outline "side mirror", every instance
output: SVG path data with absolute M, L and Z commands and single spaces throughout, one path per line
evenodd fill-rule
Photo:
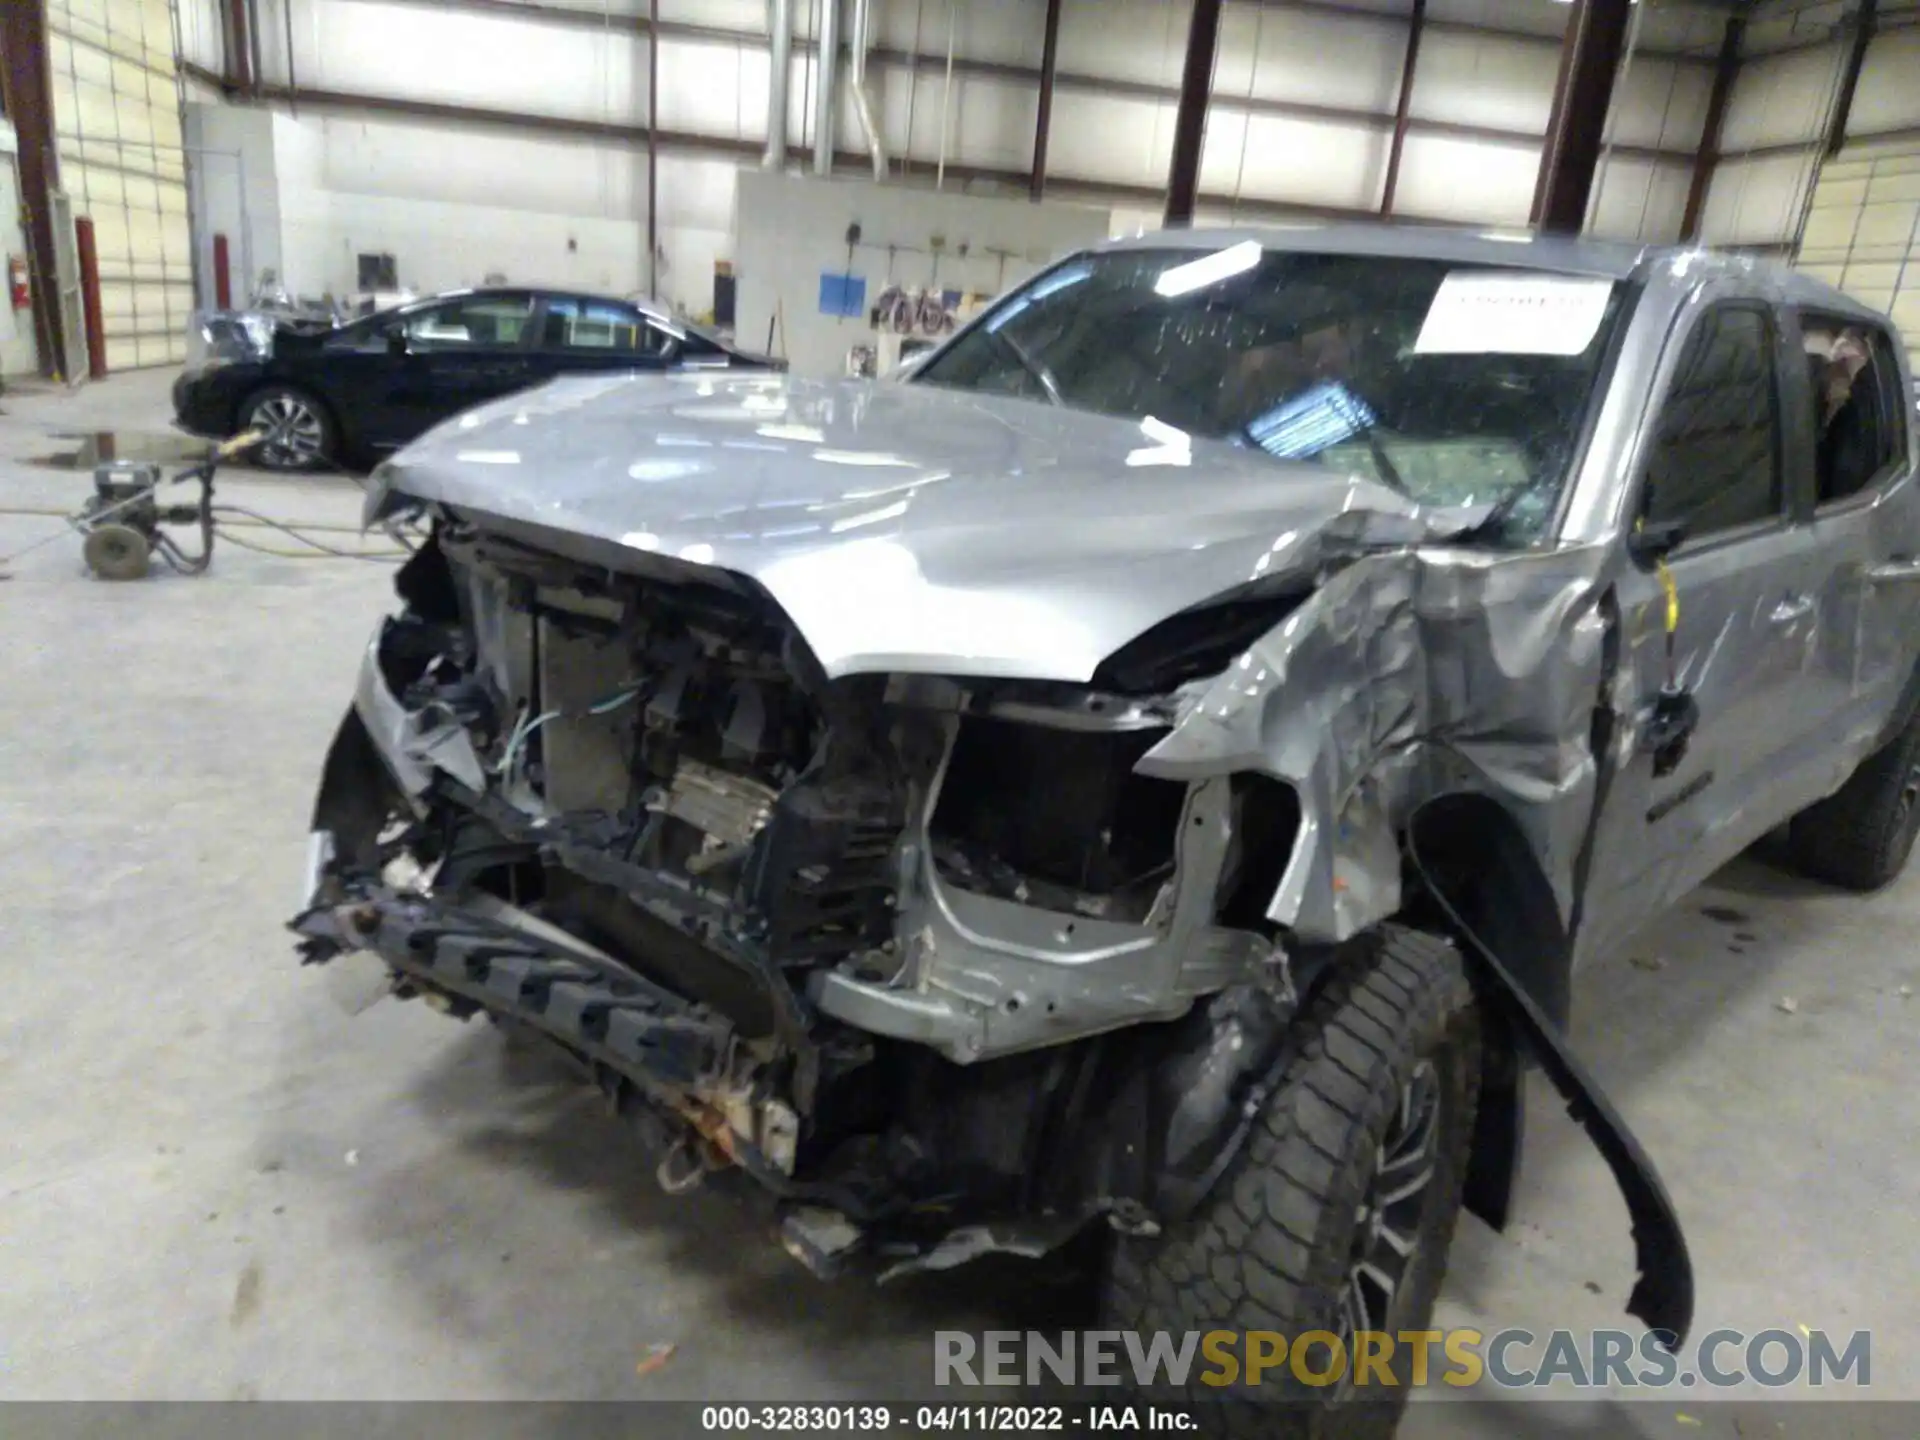
M 1628 539 L 1628 553 L 1638 564 L 1651 565 L 1668 557 L 1686 538 L 1687 523 L 1684 518 L 1675 518 L 1654 522 L 1638 521 Z
M 403 327 L 396 327 L 386 333 L 386 349 L 388 354 L 394 356 L 403 356 L 409 353 L 409 346 L 407 334 Z

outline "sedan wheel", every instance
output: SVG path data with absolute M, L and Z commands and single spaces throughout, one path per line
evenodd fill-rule
M 267 435 L 255 454 L 263 467 L 278 470 L 310 470 L 328 460 L 331 440 L 327 419 L 317 402 L 293 390 L 270 390 L 255 398 L 248 411 L 244 427 Z

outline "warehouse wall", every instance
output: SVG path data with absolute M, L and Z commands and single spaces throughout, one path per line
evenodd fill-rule
M 738 333 L 752 347 L 771 346 L 805 376 L 840 373 L 851 345 L 873 340 L 866 319 L 822 313 L 819 301 L 823 276 L 850 277 L 863 284 L 865 305 L 873 305 L 888 284 L 990 295 L 1026 279 L 1052 260 L 1106 237 L 1109 212 L 1071 204 L 923 193 L 896 186 L 749 171 L 739 174 Z M 857 223 L 861 240 L 850 247 L 845 238 Z
M 95 241 L 105 363 L 115 369 L 177 361 L 182 355 L 193 290 L 188 198 L 170 0 L 48 0 L 46 45 L 60 183 L 76 217 L 90 219 Z
M 18 141 L 14 128 L 4 117 L 0 117 L 0 250 L 8 254 L 26 254 L 26 243 L 20 220 L 22 214 L 16 158 Z M 38 350 L 34 333 L 33 312 L 29 309 L 16 312 L 10 304 L 0 304 L 0 378 L 32 375 L 38 370 Z
M 1916 372 L 1920 374 L 1920 139 L 1909 143 L 1863 142 L 1845 147 L 1822 167 L 1808 216 L 1797 265 L 1891 315 L 1905 335 Z
M 318 193 L 286 205 L 286 276 L 300 289 L 342 288 L 355 249 L 392 249 L 408 284 L 438 288 L 497 269 L 517 279 L 564 279 L 622 289 L 645 286 L 647 41 L 634 24 L 647 0 L 554 0 L 551 16 L 503 9 L 479 12 L 412 0 L 259 0 L 263 83 L 334 93 L 295 108 L 318 156 Z M 1377 15 L 1236 0 L 1225 16 L 1202 172 L 1203 218 L 1379 209 L 1408 28 L 1403 8 L 1387 0 Z M 1526 221 L 1568 7 L 1545 0 L 1431 0 L 1394 212 L 1407 218 L 1512 224 Z M 944 165 L 947 188 L 1022 195 L 1033 139 L 1044 0 L 877 0 L 871 85 L 897 175 L 929 185 Z M 709 292 L 712 259 L 728 252 L 734 173 L 763 143 L 769 65 L 762 0 L 661 0 L 659 210 L 661 291 L 699 309 Z M 1049 193 L 1118 207 L 1120 224 L 1156 212 L 1168 165 L 1188 11 L 1186 0 L 1066 0 L 1049 160 Z M 1676 236 L 1692 153 L 1700 135 L 1720 22 L 1711 12 L 1642 6 L 1638 43 L 1611 125 L 1620 149 L 1604 169 L 1593 225 L 1608 234 Z M 547 128 L 371 113 L 343 96 L 430 101 L 553 118 Z M 790 91 L 790 141 L 811 143 L 814 2 L 796 0 L 796 52 Z M 219 0 L 180 0 L 183 54 L 208 71 L 220 68 Z M 843 94 L 837 140 L 851 163 L 861 141 L 850 97 Z
M 1764 19 L 1750 28 L 1743 62 L 1730 98 L 1703 223 L 1703 238 L 1710 242 L 1791 249 L 1799 237 L 1823 151 L 1835 99 L 1852 41 L 1843 21 L 1852 9 L 1829 5 Z M 1882 30 L 1870 44 L 1861 70 L 1847 127 L 1847 142 L 1855 144 L 1920 133 L 1920 10 L 1910 6 L 1882 5 Z

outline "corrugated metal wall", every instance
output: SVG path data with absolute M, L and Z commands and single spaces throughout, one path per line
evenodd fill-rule
M 408 283 L 431 288 L 476 281 L 489 271 L 627 289 L 645 282 L 647 43 L 637 24 L 650 0 L 562 0 L 481 10 L 406 0 L 257 0 L 262 85 L 328 92 L 275 131 L 280 267 L 291 287 L 314 293 L 351 286 L 356 250 L 393 252 Z M 1202 162 L 1201 221 L 1380 209 L 1409 30 L 1409 0 L 1353 0 L 1354 9 L 1236 0 L 1224 15 Z M 1528 217 L 1569 7 L 1546 0 L 1429 0 L 1393 212 L 1402 219 L 1516 225 Z M 896 176 L 984 193 L 1025 195 L 1033 147 L 1045 0 L 874 0 L 870 86 Z M 711 290 L 712 261 L 729 253 L 735 167 L 758 163 L 770 78 L 764 0 L 660 0 L 658 190 L 662 294 L 694 304 Z M 1154 220 L 1167 174 L 1191 0 L 1064 0 L 1048 165 L 1048 198 L 1089 201 Z M 1593 226 L 1607 235 L 1677 238 L 1725 12 L 1647 4 L 1610 132 L 1621 147 L 1601 172 Z M 811 142 L 818 0 L 795 0 L 788 135 L 796 147 Z M 185 54 L 209 70 L 221 63 L 218 0 L 180 0 Z M 451 118 L 405 116 L 343 96 L 467 105 L 554 122 L 470 124 Z M 842 94 L 837 132 L 842 151 L 862 148 L 851 95 Z

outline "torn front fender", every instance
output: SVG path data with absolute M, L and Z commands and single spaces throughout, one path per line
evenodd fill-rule
M 1572 911 L 1575 860 L 1591 816 L 1597 767 L 1591 744 L 1591 717 L 1605 686 L 1603 592 L 1610 575 L 1611 551 L 1597 546 L 1519 553 L 1420 546 L 1362 556 L 1333 574 L 1291 615 L 1184 705 L 1174 730 L 1137 767 L 1142 774 L 1187 782 L 1212 774 L 1263 773 L 1289 783 L 1301 798 L 1301 831 L 1266 915 L 1304 942 L 1340 944 L 1397 913 L 1401 902 L 1399 833 L 1414 808 L 1437 795 L 1467 791 L 1496 798 L 1517 820 L 1552 887 L 1564 921 Z

